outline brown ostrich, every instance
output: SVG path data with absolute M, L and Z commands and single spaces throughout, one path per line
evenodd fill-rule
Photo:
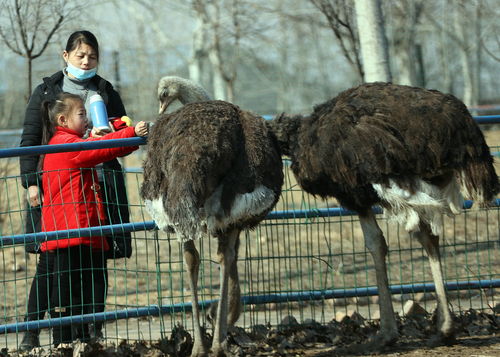
M 184 103 L 191 101 L 204 101 L 186 104 L 175 112 L 161 115 L 151 131 L 148 141 L 147 156 L 143 165 L 145 177 L 140 191 L 146 207 L 160 229 L 174 228 L 184 248 L 184 259 L 192 295 L 192 307 L 194 323 L 194 344 L 191 356 L 205 356 L 209 351 L 202 339 L 197 291 L 197 284 L 200 259 L 194 241 L 204 236 L 214 236 L 218 242 L 217 256 L 220 264 L 220 299 L 218 304 L 211 351 L 214 355 L 223 355 L 227 346 L 226 339 L 228 326 L 235 323 L 240 313 L 240 288 L 238 280 L 237 259 L 240 230 L 255 228 L 274 206 L 279 198 L 283 181 L 282 162 L 277 142 L 269 131 L 263 119 L 232 104 L 221 101 L 207 101 L 206 92 L 192 82 L 176 77 L 160 80 L 159 98 L 161 103 L 172 103 L 172 96 Z
M 442 214 L 457 214 L 461 212 L 463 197 L 474 200 L 477 204 L 486 205 L 499 190 L 499 182 L 492 165 L 493 161 L 481 131 L 462 102 L 453 96 L 430 90 L 386 83 L 369 83 L 344 91 L 334 98 L 315 107 L 311 115 L 290 117 L 282 115 L 267 123 L 278 139 L 283 154 L 291 158 L 291 167 L 299 183 L 304 190 L 314 195 L 337 198 L 342 206 L 358 212 L 366 246 L 374 260 L 379 297 L 381 331 L 376 338 L 368 343 L 376 346 L 390 344 L 398 338 L 398 332 L 388 284 L 386 266 L 387 244 L 371 209 L 372 205 L 379 204 L 384 208 L 386 215 L 403 225 L 412 238 L 421 243 L 428 256 L 438 300 L 439 341 L 453 340 L 453 323 L 445 291 L 439 249 L 440 218 Z

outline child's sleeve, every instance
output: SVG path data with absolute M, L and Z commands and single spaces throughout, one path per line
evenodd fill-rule
M 92 167 L 96 165 L 130 153 L 138 149 L 138 146 L 129 146 L 127 147 L 120 147 L 100 149 L 91 150 L 87 150 L 76 152 L 76 155 L 72 159 L 74 164 L 80 167 Z M 135 127 L 130 126 L 123 129 L 98 138 L 90 138 L 83 140 L 82 138 L 82 142 L 107 140 L 134 137 L 135 137 Z

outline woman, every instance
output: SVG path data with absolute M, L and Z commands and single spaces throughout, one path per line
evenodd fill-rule
M 42 83 L 36 87 L 30 98 L 26 111 L 20 146 L 29 146 L 40 145 L 42 140 L 42 129 L 41 108 L 43 101 L 54 101 L 60 92 L 67 92 L 79 95 L 89 113 L 89 99 L 94 94 L 100 94 L 106 104 L 107 112 L 109 117 L 121 117 L 126 115 L 125 108 L 119 95 L 109 81 L 96 74 L 99 62 L 99 46 L 96 38 L 90 31 L 76 31 L 70 35 L 62 56 L 65 62 L 65 68 L 49 77 L 44 78 Z M 99 180 L 104 188 L 105 198 L 105 208 L 111 224 L 129 222 L 128 205 L 122 169 L 116 158 L 103 164 L 99 176 Z M 28 211 L 26 232 L 40 231 L 40 208 L 42 194 L 40 190 L 41 184 L 41 177 L 39 173 L 39 156 L 22 156 L 20 160 L 21 177 L 23 186 L 28 190 L 29 207 Z M 52 270 L 53 263 L 50 254 L 41 253 L 37 271 L 30 290 L 26 320 L 35 320 L 42 319 L 48 309 L 47 295 L 47 284 L 46 273 Z M 113 258 L 130 257 L 132 251 L 131 247 L 130 232 L 107 238 L 112 248 L 108 252 L 108 256 Z M 20 350 L 28 350 L 39 345 L 38 330 L 26 332 L 19 347 Z M 99 337 L 102 324 L 97 324 L 89 327 L 94 331 L 95 337 Z M 98 130 L 94 130 L 94 136 L 104 135 Z M 27 247 L 33 251 L 38 252 L 38 247 Z

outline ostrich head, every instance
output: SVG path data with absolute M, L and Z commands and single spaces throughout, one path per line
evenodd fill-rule
M 172 76 L 166 76 L 161 78 L 158 85 L 158 98 L 160 103 L 159 108 L 159 114 L 164 113 L 168 106 L 177 99 L 183 104 L 210 100 L 210 97 L 202 87 L 194 82 L 180 77 Z
M 290 117 L 282 113 L 274 119 L 266 121 L 266 124 L 271 132 L 275 135 L 281 150 L 282 154 L 289 156 L 291 152 L 291 145 L 296 141 L 296 137 L 300 128 L 301 122 L 303 118 L 300 115 L 296 116 Z

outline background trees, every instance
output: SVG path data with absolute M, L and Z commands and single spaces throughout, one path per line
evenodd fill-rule
M 68 0 L 51 1 L 39 0 L 21 1 L 23 0 L 3 0 L 0 4 L 0 37 L 7 48 L 17 55 L 26 58 L 28 79 L 27 84 L 28 89 L 26 95 L 27 100 L 32 90 L 32 65 L 34 60 L 42 55 L 53 38 L 54 35 L 64 27 L 64 25 L 72 20 L 76 13 L 82 6 L 75 2 Z
M 356 10 L 355 0 L 215 0 L 165 1 L 143 0 L 91 2 L 80 8 L 75 0 L 35 0 L 27 2 L 16 0 L 2 0 L 0 25 L 4 34 L 0 46 L 0 65 L 7 70 L 0 83 L 0 127 L 21 127 L 25 105 L 24 96 L 30 90 L 29 83 L 38 84 L 43 77 L 62 67 L 60 54 L 71 31 L 84 27 L 94 32 L 100 41 L 102 54 L 99 72 L 119 87 L 129 113 L 133 118 L 153 120 L 157 110 L 155 89 L 161 75 L 174 74 L 191 78 L 199 82 L 216 98 L 228 100 L 261 114 L 272 114 L 282 111 L 308 113 L 313 105 L 365 80 L 366 66 L 374 58 L 360 54 L 360 37 L 364 37 Z M 498 18 L 500 14 L 500 2 L 493 0 L 440 0 L 433 2 L 421 0 L 379 1 L 387 44 L 388 68 L 393 82 L 427 87 L 453 93 L 470 105 L 500 102 L 495 75 L 500 67 L 500 46 Z M 21 26 L 11 24 L 6 7 L 14 4 L 44 5 L 51 16 L 42 16 L 39 22 L 28 20 L 31 35 L 23 45 Z M 33 80 L 29 80 L 28 62 L 38 56 L 32 67 Z M 61 15 L 63 23 L 49 36 Z M 15 50 L 28 55 L 22 60 Z

